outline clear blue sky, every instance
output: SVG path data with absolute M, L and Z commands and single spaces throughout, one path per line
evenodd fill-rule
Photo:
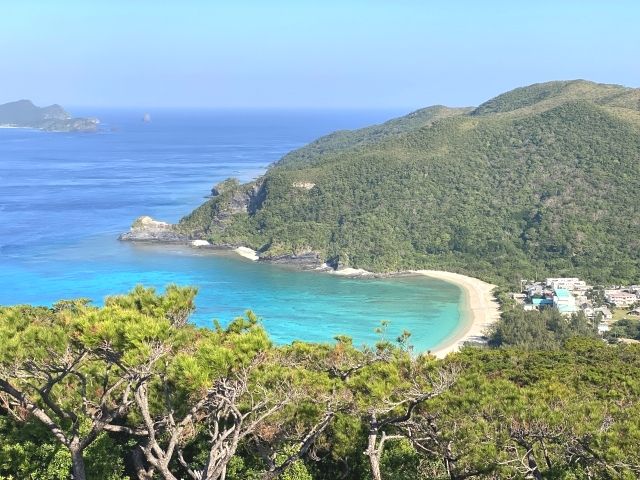
M 0 103 L 20 98 L 30 98 L 39 104 L 59 103 L 69 106 L 178 106 L 225 107 L 416 108 L 433 104 L 474 105 L 513 87 L 549 80 L 581 78 L 640 87 L 640 0 L 427 1 L 271 0 L 188 1 L 142 0 L 66 1 L 0 0 Z

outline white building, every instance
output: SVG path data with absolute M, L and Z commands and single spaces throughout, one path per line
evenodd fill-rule
M 588 286 L 585 281 L 580 280 L 579 278 L 573 277 L 557 277 L 553 278 L 546 278 L 546 285 L 549 286 L 555 290 L 558 289 L 564 289 L 572 291 L 576 290 L 581 291 L 586 290 Z
M 542 295 L 544 290 L 543 285 L 539 284 L 531 284 L 525 286 L 525 292 L 526 290 L 528 296 L 531 297 L 536 296 L 540 296 Z
M 627 307 L 635 303 L 639 300 L 636 294 L 620 290 L 605 290 L 605 298 L 607 302 L 612 304 L 618 307 Z

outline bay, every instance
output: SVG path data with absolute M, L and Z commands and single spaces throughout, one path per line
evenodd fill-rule
M 32 303 L 49 305 L 61 298 L 87 297 L 100 304 L 106 295 L 125 292 L 140 283 L 162 289 L 168 282 L 199 287 L 194 323 L 210 327 L 214 318 L 224 323 L 250 309 L 259 315 L 274 341 L 331 341 L 336 334 L 351 335 L 357 344 L 373 344 L 381 337 L 374 331 L 382 320 L 389 321 L 387 337 L 393 339 L 404 330 L 412 332 L 412 344 L 419 350 L 427 350 L 445 341 L 461 322 L 462 293 L 457 286 L 430 278 L 351 279 L 252 262 L 230 253 L 209 253 L 182 247 L 139 245 L 117 242 L 117 234 L 127 230 L 133 219 L 142 214 L 173 222 L 204 201 L 213 184 L 232 175 L 244 181 L 254 178 L 287 152 L 336 129 L 363 127 L 396 116 L 402 112 L 376 111 L 244 111 L 160 110 L 150 112 L 152 122 L 143 123 L 143 110 L 73 110 L 74 115 L 97 115 L 103 123 L 99 134 L 51 133 L 20 129 L 0 129 L 0 304 Z

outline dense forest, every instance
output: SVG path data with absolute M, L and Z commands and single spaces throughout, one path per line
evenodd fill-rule
M 581 276 L 596 284 L 640 282 L 640 215 L 637 198 L 640 191 L 640 90 L 581 81 L 543 83 L 507 92 L 475 108 L 431 107 L 375 127 L 331 134 L 285 156 L 256 181 L 242 185 L 234 181 L 225 182 L 206 203 L 180 221 L 179 229 L 194 238 L 205 238 L 217 244 L 250 246 L 265 259 L 314 251 L 333 267 L 351 266 L 381 272 L 418 268 L 435 268 L 464 273 L 502 284 L 517 284 L 521 278 L 541 278 L 547 275 Z
M 376 348 L 356 348 L 348 338 L 340 337 L 332 344 L 295 343 L 276 347 L 251 311 L 224 327 L 198 328 L 187 321 L 194 308 L 195 289 L 169 286 L 163 294 L 139 286 L 127 295 L 108 297 L 103 307 L 94 307 L 87 300 L 61 301 L 50 307 L 18 306 L 0 307 L 0 479 L 60 480 L 191 479 L 379 480 L 541 478 L 564 479 L 631 479 L 640 476 L 638 449 L 640 442 L 640 345 L 606 345 L 584 317 L 565 318 L 554 312 L 527 312 L 505 303 L 505 315 L 492 334 L 492 348 L 467 347 L 443 360 L 413 352 L 409 333 L 391 342 L 382 337 Z

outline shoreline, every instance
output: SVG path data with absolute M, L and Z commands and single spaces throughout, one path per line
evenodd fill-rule
M 233 251 L 242 257 L 246 258 L 253 261 L 257 261 L 259 258 L 256 251 L 253 250 L 247 247 L 238 247 L 234 249 L 233 250 Z
M 308 268 L 308 270 L 344 277 L 357 278 L 390 278 L 411 275 L 420 275 L 447 282 L 455 285 L 462 290 L 463 300 L 459 308 L 460 322 L 451 335 L 438 345 L 427 351 L 438 358 L 444 358 L 450 353 L 457 351 L 467 342 L 481 344 L 485 343 L 484 331 L 500 319 L 499 306 L 493 292 L 496 286 L 476 278 L 456 273 L 438 270 L 411 270 L 382 274 L 377 274 L 363 269 L 347 268 L 336 270 L 324 264 L 315 268 Z M 202 241 L 202 245 L 193 241 L 185 244 L 189 247 L 198 250 L 227 250 L 247 260 L 255 262 L 261 260 L 256 251 L 248 247 L 218 246 Z M 168 244 L 168 242 L 153 240 L 140 243 Z M 184 242 L 175 242 L 180 244 Z
M 451 272 L 436 270 L 416 270 L 410 272 L 445 281 L 457 285 L 463 292 L 464 300 L 462 306 L 464 310 L 460 312 L 462 321 L 451 337 L 429 352 L 439 358 L 444 358 L 450 353 L 457 351 L 467 342 L 476 343 L 484 343 L 484 333 L 486 329 L 498 321 L 500 317 L 499 305 L 493 293 L 496 286 L 475 278 Z
M 433 355 L 441 359 L 445 357 L 450 353 L 457 351 L 467 342 L 481 344 L 485 343 L 484 332 L 500 318 L 500 312 L 498 303 L 493 293 L 496 286 L 476 278 L 456 273 L 438 270 L 410 270 L 388 274 L 389 277 L 405 275 L 420 275 L 454 284 L 463 291 L 463 301 L 460 306 L 459 311 L 461 321 L 450 337 L 429 351 Z M 363 269 L 345 268 L 337 271 L 324 266 L 315 270 L 338 276 L 357 278 L 367 278 L 376 277 L 376 274 Z M 255 261 L 259 259 L 257 252 L 247 247 L 240 247 L 233 250 L 242 257 Z

